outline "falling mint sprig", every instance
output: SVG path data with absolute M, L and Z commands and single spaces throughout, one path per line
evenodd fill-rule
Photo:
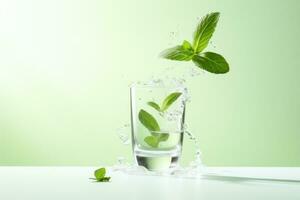
M 94 177 L 96 178 L 90 178 L 98 182 L 109 182 L 111 177 L 107 177 L 105 176 L 106 174 L 106 169 L 104 168 L 100 168 L 94 171 Z
M 172 60 L 181 61 L 193 61 L 196 66 L 202 69 L 212 73 L 218 74 L 227 73 L 229 70 L 229 65 L 223 56 L 219 54 L 212 52 L 202 52 L 207 46 L 214 32 L 219 19 L 220 13 L 215 12 L 205 15 L 201 20 L 196 29 L 194 33 L 193 40 L 193 46 L 189 41 L 184 40 L 182 44 L 165 50 L 160 54 L 163 58 Z

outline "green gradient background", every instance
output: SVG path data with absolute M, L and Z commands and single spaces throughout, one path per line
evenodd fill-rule
M 300 60 L 299 34 L 300 2 L 296 0 L 282 1 L 235 1 L 187 0 L 183 1 L 159 0 L 148 1 L 130 0 L 125 1 L 71 0 L 11 0 L 0 2 L 0 165 L 86 165 L 113 164 L 120 155 L 131 157 L 131 146 L 123 146 L 117 137 L 116 129 L 129 121 L 129 94 L 128 85 L 133 81 L 149 79 L 153 75 L 161 75 L 166 67 L 172 66 L 178 69 L 178 76 L 194 66 L 190 63 L 176 63 L 157 58 L 158 53 L 165 48 L 179 43 L 184 39 L 190 39 L 198 18 L 212 11 L 221 11 L 221 18 L 209 49 L 224 54 L 231 66 L 230 74 L 222 76 L 205 73 L 187 82 L 193 101 L 188 105 L 187 120 L 190 128 L 199 138 L 203 154 L 203 162 L 208 165 L 241 166 L 300 166 L 300 90 L 299 86 Z M 188 163 L 192 158 L 193 148 L 191 142 L 185 140 L 183 163 Z

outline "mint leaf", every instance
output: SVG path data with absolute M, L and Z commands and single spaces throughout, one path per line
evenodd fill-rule
M 109 182 L 111 178 L 112 177 L 104 177 L 101 179 L 96 181 L 101 182 Z
M 161 107 L 161 111 L 164 111 L 168 109 L 172 104 L 173 103 L 179 98 L 179 95 L 180 97 L 182 93 L 177 92 L 173 92 L 175 93 L 172 93 L 165 98 L 163 102 Z
M 106 169 L 104 168 L 100 168 L 96 170 L 95 170 L 94 174 L 95 178 L 92 178 L 98 182 L 107 182 L 109 181 L 111 177 L 105 177 L 106 171 Z
M 181 44 L 172 48 L 167 49 L 162 52 L 161 52 L 160 56 L 167 59 L 181 61 L 190 61 L 192 58 L 194 54 L 193 50 L 189 49 L 185 49 L 187 48 L 187 44 L 186 43 L 184 48 Z
M 199 67 L 207 71 L 212 73 L 219 74 L 227 73 L 229 70 L 229 66 L 227 62 L 224 57 L 216 53 L 210 52 L 206 52 L 199 55 L 194 56 L 193 58 L 193 62 Z
M 200 23 L 198 25 L 195 32 L 194 33 L 194 37 L 193 46 L 196 53 L 198 53 L 202 51 L 207 47 L 208 43 L 214 32 L 214 31 L 219 19 L 219 15 L 221 15 L 217 12 L 213 13 L 208 14 L 202 18 Z
M 98 169 L 94 172 L 95 179 L 96 178 L 98 180 L 103 178 L 104 176 L 105 178 L 106 170 L 105 168 L 100 168 Z
M 139 121 L 150 131 L 153 136 L 157 136 L 160 134 L 155 132 L 157 131 L 160 131 L 160 128 L 156 120 L 151 114 L 146 111 L 142 109 L 139 112 L 138 118 L 139 116 Z
M 159 142 L 164 141 L 165 141 L 169 138 L 169 134 L 167 133 L 161 133 L 159 137 Z
M 148 102 L 147 104 L 156 110 L 160 112 L 160 107 L 157 103 L 150 101 L 152 102 Z
M 148 136 L 144 138 L 144 141 L 150 146 L 155 148 L 158 147 L 159 141 L 159 137 L 155 136 Z
M 189 42 L 185 40 L 184 40 L 182 45 L 183 49 L 188 50 L 193 50 L 192 45 L 189 43 L 191 42 Z
M 160 142 L 165 141 L 169 138 L 169 134 L 167 133 L 162 133 L 157 136 L 148 136 L 144 138 L 144 141 L 150 146 L 154 148 L 157 148 Z
M 150 132 L 155 131 L 160 131 L 160 128 L 156 120 L 151 114 L 146 111 L 142 109 L 139 112 L 138 116 L 140 121 Z
M 144 141 L 150 146 L 156 149 L 161 141 L 165 141 L 168 139 L 169 135 L 168 133 L 160 133 L 160 128 L 156 120 L 151 114 L 146 111 L 142 109 L 141 109 L 139 113 L 139 119 L 142 124 L 150 131 L 151 135 L 144 138 Z

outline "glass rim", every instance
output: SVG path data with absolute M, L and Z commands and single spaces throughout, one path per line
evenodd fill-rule
M 170 89 L 187 89 L 187 87 L 186 86 L 170 85 L 149 85 L 145 84 L 141 85 L 136 84 L 132 84 L 128 87 L 131 89 L 136 88 L 146 88 L 144 89 L 150 88 L 165 89 L 163 88 Z

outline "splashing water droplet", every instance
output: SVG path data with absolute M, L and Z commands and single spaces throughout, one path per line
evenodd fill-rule
M 131 144 L 130 143 L 130 124 L 124 124 L 122 127 L 118 128 L 116 132 L 118 136 L 122 143 L 122 144 L 127 145 Z
M 215 48 L 216 48 L 216 45 L 212 42 L 214 41 L 211 41 L 209 42 L 212 47 Z
M 193 68 L 189 68 L 189 76 L 191 77 L 195 77 L 200 75 L 201 73 L 199 69 L 195 69 L 193 66 Z
M 187 128 L 187 126 L 185 126 L 185 133 L 190 137 L 188 138 L 194 142 L 195 150 L 194 160 L 191 162 L 190 167 L 197 170 L 201 172 L 202 167 L 203 169 L 203 165 L 201 157 L 201 153 L 199 144 L 198 140 L 190 131 L 186 130 Z
M 126 164 L 126 159 L 123 157 L 121 156 L 117 158 L 117 163 L 118 165 L 122 165 Z

